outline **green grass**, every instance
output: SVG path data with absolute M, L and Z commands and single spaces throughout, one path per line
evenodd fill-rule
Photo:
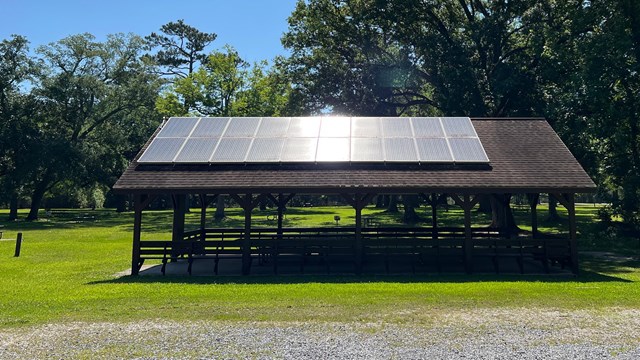
M 597 258 L 581 257 L 582 274 L 579 278 L 532 276 L 455 275 L 437 276 L 369 276 L 192 277 L 184 276 L 117 278 L 113 275 L 130 267 L 132 227 L 132 213 L 118 214 L 111 210 L 71 210 L 49 221 L 0 223 L 4 225 L 4 238 L 14 238 L 19 230 L 24 233 L 22 256 L 13 258 L 14 241 L 0 241 L 0 328 L 55 322 L 78 321 L 128 321 L 142 319 L 266 320 L 273 321 L 379 321 L 428 323 L 435 313 L 453 309 L 509 307 L 530 307 L 608 311 L 612 308 L 638 308 L 640 304 L 640 272 L 637 261 L 606 262 Z M 319 207 L 315 208 L 289 208 L 285 225 L 292 226 L 334 225 L 333 215 L 341 215 L 340 225 L 347 226 L 353 224 L 353 210 L 345 207 Z M 143 218 L 143 239 L 169 239 L 170 235 L 171 211 L 145 211 Z M 598 247 L 594 219 L 596 208 L 580 207 L 578 211 L 580 242 L 588 238 Z M 368 207 L 364 213 L 384 224 L 400 224 L 399 216 Z M 452 206 L 449 211 L 440 213 L 441 224 L 461 224 L 463 214 Z M 566 231 L 566 221 L 547 223 L 540 209 L 541 228 L 549 232 Z M 240 226 L 243 221 L 239 209 L 228 209 L 229 218 L 217 226 Z M 255 226 L 273 225 L 266 218 L 270 211 L 254 213 Z M 519 224 L 528 224 L 529 215 L 524 209 L 515 209 Z M 85 212 L 95 216 L 97 220 L 74 223 L 74 217 Z M 187 216 L 187 223 L 194 227 L 199 221 L 199 214 L 195 211 Z M 627 254 L 637 255 L 631 244 L 624 243 L 618 247 Z M 490 221 L 485 214 L 474 214 L 476 224 L 486 224 Z M 6 210 L 0 216 L 6 219 Z

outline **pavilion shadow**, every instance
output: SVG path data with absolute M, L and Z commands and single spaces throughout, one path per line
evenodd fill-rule
M 368 275 L 361 276 L 353 275 L 258 275 L 246 276 L 237 275 L 209 276 L 170 275 L 164 276 L 123 276 L 118 278 L 88 282 L 87 285 L 144 283 L 193 284 L 214 284 L 218 285 L 231 284 L 304 284 L 312 283 L 343 284 L 381 282 L 386 283 L 462 283 L 495 282 L 527 282 L 560 283 L 572 282 L 579 283 L 613 282 L 632 283 L 633 281 L 588 270 L 583 270 L 580 275 L 576 277 L 571 274 L 533 275 L 516 275 L 476 274 L 472 275 L 464 274 L 426 274 L 412 275 L 402 274 Z

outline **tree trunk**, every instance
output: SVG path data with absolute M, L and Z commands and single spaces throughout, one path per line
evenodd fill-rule
M 548 221 L 556 221 L 560 219 L 560 216 L 558 215 L 557 208 L 557 199 L 550 194 L 549 194 L 548 198 L 549 200 Z
M 388 206 L 386 211 L 390 213 L 398 213 L 399 211 L 397 205 L 398 200 L 398 196 L 396 195 L 390 195 Z
M 18 195 L 15 191 L 11 196 L 10 203 L 10 208 L 8 220 L 13 221 L 17 219 L 18 215 Z
M 487 214 L 492 212 L 491 200 L 490 196 L 486 195 L 480 195 L 481 197 L 479 202 L 479 206 L 477 210 L 479 212 L 483 213 L 487 213 Z
M 121 213 L 127 211 L 126 200 L 128 199 L 123 195 L 118 195 L 116 199 L 116 211 L 117 213 Z
M 422 219 L 416 214 L 415 208 L 418 202 L 417 196 L 413 195 L 402 195 L 402 200 L 404 207 L 403 222 L 407 224 L 414 224 L 420 221 Z
M 384 199 L 384 195 L 377 195 L 376 198 L 376 203 L 375 208 L 380 209 L 385 207 L 384 204 L 385 203 Z
M 268 202 L 266 197 L 263 197 L 261 201 L 260 199 L 259 206 L 259 210 L 263 211 L 267 210 L 267 206 Z
M 507 236 L 518 233 L 520 229 L 516 225 L 512 210 L 508 201 L 511 196 L 509 195 L 496 195 L 492 196 L 491 195 L 492 219 L 491 227 L 499 228 L 503 230 Z
M 26 220 L 31 221 L 38 219 L 38 212 L 43 198 L 46 191 L 46 183 L 39 183 L 36 187 L 32 195 L 30 210 Z
M 185 209 L 185 213 L 190 213 L 191 201 L 191 195 L 188 195 L 188 193 L 185 197 L 184 207 Z
M 217 197 L 216 210 L 214 214 L 214 220 L 219 221 L 225 218 L 225 196 L 221 194 Z

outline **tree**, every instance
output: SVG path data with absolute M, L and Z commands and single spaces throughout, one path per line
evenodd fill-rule
M 504 0 L 488 1 L 447 0 L 443 1 L 395 1 L 365 0 L 350 2 L 335 0 L 299 1 L 289 20 L 291 26 L 282 43 L 291 50 L 290 70 L 295 83 L 306 95 L 312 108 L 318 110 L 328 105 L 334 110 L 349 114 L 368 115 L 388 115 L 409 114 L 426 116 L 434 114 L 476 116 L 541 116 L 545 108 L 540 75 L 547 46 L 552 39 L 546 30 L 558 13 L 553 1 Z M 493 198 L 494 225 L 502 226 L 513 223 L 510 209 L 500 210 L 504 203 Z
M 22 90 L 22 86 L 32 78 L 37 68 L 28 54 L 28 41 L 23 36 L 13 35 L 10 39 L 0 42 L 0 190 L 0 201 L 8 201 L 10 205 L 9 220 L 15 220 L 17 216 L 18 199 L 24 185 L 24 179 L 28 176 L 25 170 L 25 164 L 32 160 L 30 154 L 34 141 L 38 136 L 38 131 L 34 121 L 34 111 L 37 107 L 36 100 Z
M 161 26 L 160 33 L 153 33 L 145 37 L 150 49 L 159 48 L 158 52 L 150 56 L 163 68 L 162 74 L 177 79 L 187 77 L 195 71 L 198 63 L 204 62 L 207 58 L 204 49 L 218 37 L 215 33 L 206 33 L 184 23 L 182 19 L 175 22 L 170 22 Z
M 32 182 L 31 209 L 27 219 L 32 220 L 36 219 L 44 195 L 61 181 L 68 180 L 80 187 L 103 181 L 112 184 L 116 176 L 124 170 L 134 153 L 132 149 L 138 149 L 148 134 L 157 124 L 152 113 L 155 99 L 160 83 L 147 64 L 140 60 L 144 44 L 142 38 L 132 35 L 111 35 L 105 43 L 96 42 L 90 34 L 71 36 L 38 49 L 44 69 L 38 77 L 33 92 L 42 102 L 42 109 L 38 116 L 41 133 L 37 150 L 38 161 L 31 163 Z
M 289 30 L 282 39 L 283 45 L 290 50 L 291 54 L 285 65 L 295 89 L 300 94 L 309 112 L 317 112 L 329 109 L 336 113 L 347 115 L 374 116 L 394 116 L 419 108 L 424 112 L 430 112 L 430 89 L 425 82 L 429 76 L 416 67 L 414 53 L 410 47 L 398 41 L 388 29 L 387 19 L 375 17 L 377 5 L 374 1 L 359 1 L 347 2 L 336 0 L 315 0 L 306 2 L 300 0 L 289 19 Z
M 615 0 L 588 2 L 574 0 L 563 3 L 563 24 L 565 31 L 557 34 L 557 46 L 550 49 L 553 54 L 552 61 L 559 66 L 550 68 L 553 73 L 546 88 L 549 105 L 548 111 L 556 120 L 555 127 L 603 190 L 610 193 L 615 213 L 621 215 L 625 223 L 637 229 L 640 225 L 640 113 L 640 5 L 637 1 L 625 0 Z

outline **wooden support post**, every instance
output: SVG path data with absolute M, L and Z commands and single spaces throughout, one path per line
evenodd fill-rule
M 132 266 L 131 275 L 138 275 L 140 268 L 140 246 L 141 232 L 142 210 L 141 206 L 142 200 L 142 196 L 136 194 L 134 201 L 134 219 L 133 238 L 132 261 Z
M 471 209 L 478 203 L 480 196 L 471 197 L 466 193 L 461 199 L 458 195 L 452 194 L 451 197 L 459 206 L 463 208 L 464 214 L 465 239 L 463 244 L 465 268 L 468 274 L 473 274 L 473 243 L 471 227 Z
M 370 193 L 368 194 L 355 194 L 353 198 L 347 194 L 343 194 L 343 198 L 355 209 L 355 254 L 355 270 L 356 274 L 361 274 L 363 266 L 364 245 L 362 237 L 362 210 L 373 198 L 375 194 Z
M 14 257 L 20 257 L 21 247 L 23 235 L 20 231 L 18 234 L 17 232 L 16 243 L 15 248 Z
M 133 276 L 138 275 L 140 268 L 142 264 L 140 258 L 140 247 L 141 231 L 142 213 L 143 209 L 147 207 L 155 198 L 155 196 L 145 195 L 135 195 L 134 200 L 134 220 L 133 235 L 132 256 L 132 260 L 131 275 Z
M 571 264 L 572 272 L 576 275 L 580 274 L 579 273 L 578 248 L 577 247 L 577 233 L 575 205 L 575 199 L 574 194 L 565 194 L 569 207 L 566 209 L 568 210 L 570 229 L 569 234 L 570 244 Z
M 207 194 L 200 194 L 201 214 L 200 222 L 201 238 L 202 242 L 206 240 L 206 210 L 211 203 L 217 200 L 218 194 L 214 195 L 211 197 L 207 196 Z
M 432 219 L 432 237 L 433 241 L 438 240 L 438 232 L 437 211 L 437 207 L 439 203 L 440 199 L 436 193 L 432 193 L 431 196 Z
M 255 199 L 251 193 L 247 193 L 242 197 L 236 194 L 231 194 L 231 197 L 243 208 L 245 220 L 244 229 L 244 239 L 242 245 L 242 275 L 249 275 L 251 266 L 251 212 L 259 203 L 262 199 L 264 195 L 259 195 Z
M 138 275 L 141 266 L 140 261 L 140 248 L 141 228 L 142 214 L 142 210 L 137 207 L 134 211 L 134 220 L 133 239 L 132 266 L 131 275 Z
M 356 273 L 358 275 L 362 273 L 363 263 L 363 256 L 364 248 L 362 238 L 362 208 L 360 202 L 357 201 L 355 208 L 355 249 L 356 249 L 355 253 Z M 358 195 L 356 195 L 357 200 Z
M 251 263 L 251 248 L 250 244 L 251 236 L 251 213 L 253 208 L 247 205 L 244 209 L 245 224 L 244 225 L 245 230 L 244 235 L 244 241 L 242 247 L 242 275 L 249 275 L 250 271 Z M 247 193 L 245 200 L 250 203 L 252 195 Z
M 287 195 L 281 193 L 276 197 L 271 194 L 267 194 L 266 196 L 273 201 L 277 208 L 277 235 L 279 240 L 283 239 L 282 238 L 283 232 L 283 220 L 284 212 L 286 208 L 286 204 L 292 199 L 295 194 L 291 193 Z
M 446 198 L 446 194 L 441 194 L 439 197 L 436 193 L 432 193 L 430 196 L 423 193 L 418 194 L 427 202 L 427 204 L 431 206 L 432 216 L 432 237 L 433 241 L 438 240 L 438 232 L 437 211 L 437 206 Z
M 200 194 L 201 215 L 200 218 L 200 237 L 201 241 L 205 241 L 206 235 L 206 229 L 205 231 L 206 223 L 206 211 L 208 203 L 207 202 L 207 195 L 205 194 Z
M 539 193 L 529 193 L 531 194 L 527 194 L 527 195 L 529 202 L 531 214 L 532 237 L 535 238 L 538 236 L 538 228 L 537 211 L 537 207 L 539 199 Z
M 573 193 L 562 194 L 555 193 L 550 194 L 557 199 L 568 211 L 569 223 L 569 236 L 570 258 L 572 272 L 576 275 L 580 274 L 579 273 L 579 267 L 577 243 L 577 231 L 575 207 L 575 197 Z
M 172 235 L 172 239 L 173 245 L 183 240 L 184 236 L 185 221 L 185 217 L 186 195 L 181 194 L 172 195 L 173 205 L 173 214 Z M 171 260 L 175 262 L 180 254 L 173 248 L 179 248 L 176 246 L 172 246 L 172 251 Z
M 464 199 L 465 206 L 464 207 L 464 216 L 465 236 L 464 249 L 466 270 L 468 274 L 473 273 L 473 258 L 472 254 L 473 248 L 472 240 L 471 223 L 471 211 L 470 200 L 469 195 L 465 194 Z

